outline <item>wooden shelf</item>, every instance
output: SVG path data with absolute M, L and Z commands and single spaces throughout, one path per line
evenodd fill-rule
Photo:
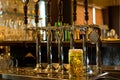
M 35 44 L 35 41 L 0 41 L 0 45 L 3 46 L 18 45 L 29 45 L 27 44 L 31 45 Z
M 34 45 L 37 43 L 34 41 L 0 41 L 0 45 L 2 46 L 6 46 L 10 45 L 8 46 L 15 45 L 19 45 L 17 46 L 22 45 Z M 102 40 L 102 46 L 108 46 L 106 45 L 110 46 L 111 45 L 116 46 L 120 46 L 120 40 Z M 82 46 L 82 40 L 78 40 L 76 41 L 75 42 L 75 46 Z M 70 42 L 68 41 L 64 41 L 63 43 L 64 47 L 69 47 L 70 46 Z M 47 41 L 42 41 L 41 44 L 43 46 L 47 46 Z M 52 46 L 57 46 L 58 45 L 57 42 L 53 41 L 52 42 Z M 95 44 L 91 44 L 88 40 L 87 45 L 90 46 Z

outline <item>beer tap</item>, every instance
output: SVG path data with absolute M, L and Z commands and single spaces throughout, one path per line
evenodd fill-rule
M 92 30 L 89 35 L 89 39 L 91 44 L 95 44 L 96 46 L 96 74 L 101 74 L 102 73 L 101 64 L 101 51 L 100 53 L 101 42 L 100 37 L 101 33 L 100 29 L 98 25 L 90 25 L 90 28 L 92 28 Z
M 75 0 L 73 0 L 73 26 L 75 23 L 77 18 L 76 14 L 77 16 L 76 9 L 77 5 L 77 1 Z
M 76 11 L 77 1 L 75 0 L 73 0 L 73 22 L 70 33 L 70 49 L 74 49 L 74 36 L 75 24 L 77 18 L 76 15 L 77 14 Z
M 59 20 L 61 25 L 60 26 L 62 25 L 63 17 L 63 0 L 58 0 L 58 8 L 59 12 L 58 15 L 59 13 L 58 18 L 58 22 Z
M 64 68 L 63 63 L 64 59 L 63 50 L 63 43 L 62 45 L 63 37 L 63 30 L 62 26 L 63 16 L 63 0 L 59 0 L 58 4 L 59 12 L 58 21 L 60 21 L 60 27 L 57 28 L 59 28 L 58 31 L 58 53 L 59 65 L 58 72 L 61 72 L 63 75 Z
M 51 26 L 51 0 L 48 0 L 47 5 L 47 26 Z
M 46 26 L 47 30 L 46 28 L 47 34 L 47 61 L 48 63 L 46 68 L 45 71 L 48 72 L 48 76 L 51 76 L 51 74 L 53 71 L 52 59 L 52 55 L 51 51 L 52 43 L 51 44 L 52 40 L 52 36 L 51 25 L 51 0 L 48 0 L 47 5 L 47 28 Z
M 41 46 L 40 33 L 38 25 L 39 21 L 39 13 L 38 15 L 39 11 L 39 0 L 34 0 L 35 4 L 35 18 L 36 32 L 36 68 L 35 69 L 36 73 L 41 73 L 42 71 L 41 58 Z

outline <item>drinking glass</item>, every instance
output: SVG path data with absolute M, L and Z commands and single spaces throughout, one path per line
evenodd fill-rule
M 69 52 L 69 65 L 70 63 L 69 71 L 70 77 L 83 77 L 83 50 L 81 49 L 70 49 Z

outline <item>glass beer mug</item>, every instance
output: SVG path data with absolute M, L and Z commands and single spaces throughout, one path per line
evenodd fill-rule
M 83 77 L 83 50 L 81 49 L 70 49 L 69 52 L 69 63 L 70 67 L 69 70 L 70 78 L 77 77 Z

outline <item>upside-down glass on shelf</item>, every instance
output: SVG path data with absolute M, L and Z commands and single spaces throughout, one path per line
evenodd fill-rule
M 70 49 L 69 52 L 69 63 L 70 67 L 69 70 L 70 78 L 75 77 L 83 77 L 83 50 L 81 49 Z

